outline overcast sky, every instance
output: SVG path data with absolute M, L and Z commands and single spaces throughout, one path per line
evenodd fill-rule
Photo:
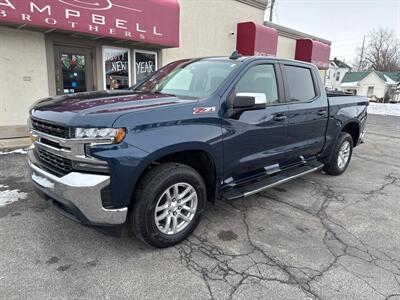
M 400 39 L 400 0 L 291 0 L 276 0 L 276 10 L 274 14 L 273 22 L 288 27 L 323 38 L 332 41 L 332 50 L 331 54 L 332 58 L 335 56 L 350 62 L 355 55 L 355 48 L 362 43 L 363 35 L 368 33 L 371 29 L 378 28 L 379 26 L 392 29 L 396 31 L 396 37 Z M 265 18 L 269 17 L 268 11 Z

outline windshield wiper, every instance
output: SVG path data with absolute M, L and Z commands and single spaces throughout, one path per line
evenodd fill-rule
M 158 95 L 162 95 L 174 97 L 178 97 L 176 95 L 168 93 L 164 93 L 159 91 L 154 91 L 153 93 Z

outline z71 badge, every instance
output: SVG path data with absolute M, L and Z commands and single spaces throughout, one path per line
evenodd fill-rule
M 194 115 L 198 114 L 202 114 L 211 113 L 216 111 L 216 107 L 214 106 L 212 107 L 198 107 L 193 109 L 193 113 Z

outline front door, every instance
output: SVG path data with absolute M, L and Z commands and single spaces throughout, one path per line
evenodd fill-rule
M 94 91 L 93 74 L 92 50 L 87 48 L 64 46 L 55 46 L 55 57 L 56 89 L 57 95 L 67 94 L 90 91 Z
M 282 91 L 283 87 L 279 85 L 280 71 L 278 66 L 274 64 L 258 64 L 249 67 L 235 85 L 232 92 L 236 94 L 241 93 L 261 93 L 265 94 L 267 101 L 267 107 L 264 109 L 243 112 L 240 116 L 228 117 L 224 123 L 223 128 L 224 132 L 224 171 L 225 183 L 236 182 L 241 180 L 258 174 L 264 172 L 270 168 L 276 168 L 284 161 L 287 144 L 287 118 L 288 108 L 283 99 Z

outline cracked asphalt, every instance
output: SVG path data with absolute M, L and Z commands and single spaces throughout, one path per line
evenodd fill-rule
M 230 202 L 218 202 L 216 206 L 209 206 L 199 227 L 189 239 L 176 247 L 162 250 L 146 247 L 125 231 L 121 238 L 111 237 L 75 223 L 58 214 L 53 207 L 39 198 L 33 191 L 28 179 L 25 157 L 20 154 L 0 155 L 0 193 L 7 188 L 29 194 L 26 198 L 0 207 L 0 299 L 86 299 L 90 298 L 173 299 L 400 299 L 400 118 L 370 115 L 367 127 L 366 143 L 356 148 L 349 168 L 343 176 L 333 177 L 320 173 L 315 173 L 261 193 L 247 199 Z

